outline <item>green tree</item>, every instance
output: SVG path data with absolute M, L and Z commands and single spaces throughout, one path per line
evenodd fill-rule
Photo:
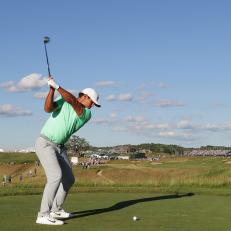
M 90 147 L 90 145 L 88 141 L 85 140 L 87 139 L 81 138 L 78 136 L 74 135 L 73 134 L 69 140 L 66 145 L 68 152 L 69 153 L 72 155 L 74 155 L 79 156 L 79 157 L 83 155 L 82 152 L 88 150 Z

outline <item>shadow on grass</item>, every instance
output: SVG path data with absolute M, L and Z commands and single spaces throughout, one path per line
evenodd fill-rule
M 177 194 L 171 195 L 167 195 L 155 197 L 143 198 L 125 201 L 119 202 L 115 204 L 110 207 L 97 209 L 87 210 L 72 212 L 72 217 L 67 219 L 73 219 L 77 218 L 90 216 L 109 212 L 122 209 L 136 204 L 139 203 L 154 201 L 161 200 L 176 199 L 184 197 L 189 197 L 195 195 L 192 193 L 186 193 L 188 194 L 183 194 L 181 195 Z

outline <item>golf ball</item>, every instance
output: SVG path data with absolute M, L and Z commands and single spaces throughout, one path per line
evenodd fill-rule
M 133 216 L 133 220 L 136 221 L 137 219 L 137 217 L 135 216 Z

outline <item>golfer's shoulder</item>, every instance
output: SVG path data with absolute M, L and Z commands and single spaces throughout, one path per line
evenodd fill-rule
M 57 96 L 59 97 L 55 98 L 54 102 L 59 105 L 61 105 L 65 102 L 62 96 Z
M 86 116 L 87 117 L 91 118 L 91 110 L 87 108 L 84 109 Z
M 82 115 L 80 116 L 81 118 L 82 119 L 86 121 L 90 120 L 91 118 L 91 110 L 87 108 L 84 108 Z

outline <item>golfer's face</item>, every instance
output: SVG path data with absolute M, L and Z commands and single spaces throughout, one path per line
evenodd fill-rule
M 94 103 L 89 96 L 86 95 L 86 101 L 84 102 L 86 102 L 85 106 L 90 109 L 91 108 L 94 106 Z

